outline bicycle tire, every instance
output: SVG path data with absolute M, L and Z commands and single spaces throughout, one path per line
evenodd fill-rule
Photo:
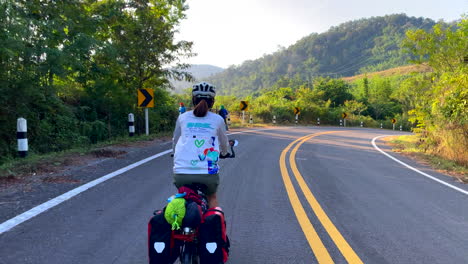
M 179 259 L 181 264 L 199 264 L 198 257 L 194 255 L 196 254 L 194 250 L 195 249 L 193 244 L 185 244 L 182 249 L 181 252 Z

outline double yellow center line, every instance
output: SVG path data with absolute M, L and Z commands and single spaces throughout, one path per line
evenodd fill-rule
M 297 167 L 295 160 L 295 156 L 299 148 L 303 143 L 312 138 L 321 135 L 340 132 L 343 131 L 330 131 L 305 136 L 298 139 L 289 144 L 282 152 L 280 158 L 280 168 L 284 184 L 293 209 L 306 238 L 313 252 L 317 259 L 318 263 L 334 263 L 334 262 L 320 238 L 307 215 L 300 201 L 290 177 L 286 164 L 286 157 L 289 150 L 298 142 L 299 142 L 290 153 L 289 160 L 290 166 L 296 180 L 313 211 L 329 235 L 348 263 L 356 264 L 363 263 L 328 217 L 308 187 Z

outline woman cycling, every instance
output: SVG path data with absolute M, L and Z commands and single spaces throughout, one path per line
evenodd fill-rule
M 179 115 L 173 137 L 173 142 L 174 164 L 173 170 L 174 174 L 174 183 L 177 188 L 187 184 L 200 183 L 207 186 L 206 193 L 209 207 L 213 208 L 218 206 L 216 195 L 216 191 L 219 184 L 219 159 L 229 157 L 228 148 L 229 144 L 226 134 L 225 124 L 222 117 L 209 111 L 213 106 L 215 99 L 216 92 L 214 86 L 205 82 L 193 85 L 192 94 L 192 101 L 195 109 Z

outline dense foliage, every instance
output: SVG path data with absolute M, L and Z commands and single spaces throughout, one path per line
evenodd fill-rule
M 168 85 L 168 78 L 184 78 L 184 72 L 163 68 L 170 63 L 177 63 L 180 56 L 190 56 L 192 43 L 184 41 L 174 42 L 174 33 L 187 8 L 184 0 L 69 0 L 65 1 L 39 0 L 9 0 L 0 2 L 0 90 L 0 161 L 14 155 L 16 148 L 16 118 L 21 117 L 27 118 L 29 143 L 33 152 L 45 152 L 61 150 L 98 141 L 127 133 L 127 115 L 132 112 L 136 114 L 137 129 L 142 129 L 141 109 L 136 108 L 137 88 L 155 88 L 156 108 L 150 112 L 152 132 L 171 129 L 176 115 L 173 99 L 165 89 Z M 183 69 L 188 65 L 178 64 L 177 69 Z
M 431 31 L 413 30 L 407 32 L 407 37 L 403 43 L 405 48 L 416 56 L 415 63 L 427 63 L 435 70 L 431 73 L 415 76 L 407 81 L 401 86 L 402 92 L 411 103 L 410 113 L 412 121 L 418 123 L 418 129 L 415 130 L 421 138 L 421 146 L 427 151 L 458 162 L 463 165 L 468 166 L 468 157 L 467 153 L 468 145 L 468 18 L 466 17 L 455 27 L 445 27 L 439 24 L 433 27 Z
M 332 77 L 351 76 L 363 71 L 376 71 L 407 64 L 410 56 L 400 50 L 400 43 L 405 36 L 405 31 L 417 28 L 429 30 L 436 22 L 428 19 L 409 17 L 403 14 L 397 14 L 380 17 L 375 17 L 348 22 L 332 28 L 326 32 L 319 34 L 312 34 L 300 40 L 295 44 L 259 59 L 245 62 L 238 66 L 233 66 L 211 78 L 212 82 L 217 85 L 224 94 L 243 96 L 262 91 L 262 89 L 269 88 L 282 78 L 295 78 L 311 82 L 319 76 L 328 76 Z

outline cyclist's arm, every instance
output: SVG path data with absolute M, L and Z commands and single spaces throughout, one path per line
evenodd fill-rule
M 220 154 L 222 155 L 226 155 L 228 152 L 228 148 L 229 144 L 227 135 L 226 134 L 226 130 L 224 122 L 224 120 L 222 124 L 218 126 L 218 136 L 220 147 Z
M 178 141 L 181 135 L 181 129 L 179 121 L 177 118 L 176 125 L 173 135 L 172 144 L 172 152 L 174 155 L 175 151 L 175 148 Z

